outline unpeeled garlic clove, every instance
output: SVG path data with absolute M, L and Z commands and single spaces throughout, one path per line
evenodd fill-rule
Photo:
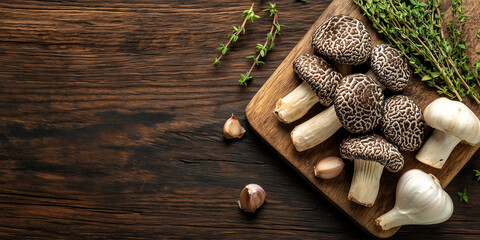
M 247 184 L 241 192 L 239 201 L 237 201 L 239 205 L 240 209 L 246 212 L 252 213 L 264 203 L 266 197 L 266 193 L 262 187 L 256 184 Z
M 314 167 L 314 173 L 316 177 L 324 179 L 330 179 L 334 178 L 339 175 L 342 171 L 344 167 L 344 163 L 342 159 L 338 157 L 334 156 L 329 156 L 317 162 L 317 163 Z
M 245 130 L 241 125 L 238 119 L 232 113 L 231 117 L 225 122 L 223 130 L 223 134 L 226 140 L 227 139 L 240 138 L 244 135 L 245 131 Z

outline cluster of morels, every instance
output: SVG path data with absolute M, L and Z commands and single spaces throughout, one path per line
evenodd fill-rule
M 274 113 L 281 122 L 291 123 L 301 118 L 317 103 L 329 107 L 310 119 L 296 126 L 291 133 L 291 139 L 297 151 L 305 151 L 322 143 L 342 127 L 353 134 L 342 141 L 340 145 L 340 157 L 354 161 L 354 171 L 348 199 L 369 208 L 375 203 L 380 187 L 380 179 L 384 168 L 391 172 L 396 172 L 404 168 L 404 158 L 401 151 L 415 151 L 421 148 L 415 157 L 421 162 L 438 169 L 442 167 L 457 144 L 462 140 L 472 145 L 480 143 L 480 120 L 467 106 L 460 102 L 441 97 L 429 104 L 423 113 L 413 100 L 404 95 L 395 95 L 385 99 L 383 91 L 387 89 L 393 92 L 403 91 L 408 85 L 412 74 L 405 59 L 400 51 L 385 44 L 372 47 L 370 34 L 360 20 L 346 15 L 337 15 L 331 17 L 322 24 L 313 35 L 312 46 L 316 54 L 303 54 L 294 61 L 293 68 L 303 82 L 291 92 L 277 102 Z M 436 178 L 417 169 L 405 172 L 398 182 L 396 205 L 391 211 L 377 218 L 376 222 L 384 230 L 407 224 L 432 224 L 446 221 L 453 212 L 453 203 Z M 329 179 L 338 176 L 342 171 L 344 164 L 341 158 L 333 156 L 319 161 L 314 168 L 315 177 Z M 366 74 L 358 73 L 352 74 L 351 66 L 365 63 L 370 58 L 371 68 Z M 433 134 L 422 146 L 426 124 L 435 129 Z M 383 136 L 371 132 L 379 126 Z M 336 67 L 332 66 L 321 57 L 329 58 Z

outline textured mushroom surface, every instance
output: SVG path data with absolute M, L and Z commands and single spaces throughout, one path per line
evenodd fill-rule
M 402 155 L 399 151 L 397 147 L 386 140 L 380 136 L 376 134 L 370 134 L 363 136 L 354 138 L 350 137 L 342 141 L 340 145 L 340 155 L 344 158 L 352 160 L 356 159 L 360 159 L 374 161 L 378 162 L 386 167 L 390 171 L 394 172 L 398 171 L 402 169 L 404 165 L 404 159 Z
M 393 91 L 400 91 L 404 90 L 410 80 L 411 74 L 408 64 L 404 57 L 402 56 L 401 52 L 396 49 L 391 47 L 387 44 L 381 44 L 375 46 L 372 51 L 371 60 L 371 66 L 373 70 L 378 77 L 378 80 L 387 88 Z
M 315 51 L 341 64 L 354 65 L 358 65 L 367 61 L 371 54 L 372 44 L 370 35 L 363 23 L 358 19 L 345 15 L 337 15 L 331 17 L 321 24 L 314 34 L 312 40 L 312 45 Z
M 423 139 L 425 127 L 425 123 L 421 109 L 416 105 L 414 101 L 403 95 L 397 95 L 386 99 L 383 110 L 383 116 L 381 124 L 383 133 L 386 139 L 396 145 L 400 150 L 407 151 L 415 151 L 421 146 Z
M 319 98 L 321 104 L 327 106 L 332 104 L 335 90 L 343 76 L 338 72 L 330 65 L 324 60 L 320 57 L 315 55 L 309 54 L 305 54 L 300 56 L 294 61 L 293 66 L 295 71 L 303 81 L 304 81 L 309 85 Z
M 361 133 L 369 131 L 375 128 L 380 123 L 382 114 L 382 108 L 384 101 L 384 96 L 382 90 L 370 76 L 363 74 L 353 74 L 342 79 L 335 93 L 334 105 L 336 114 L 339 120 L 342 124 L 344 128 L 353 133 Z

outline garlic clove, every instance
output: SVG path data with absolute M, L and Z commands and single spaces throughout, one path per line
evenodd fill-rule
M 314 167 L 314 175 L 319 178 L 326 179 L 331 179 L 337 177 L 342 171 L 344 167 L 344 163 L 342 159 L 338 157 L 334 156 L 329 156 L 317 162 L 317 163 Z
M 223 129 L 223 134 L 225 138 L 226 139 L 241 138 L 244 134 L 246 131 L 241 125 L 238 119 L 232 113 L 231 117 L 225 122 Z
M 237 201 L 239 205 L 240 209 L 246 212 L 252 213 L 264 203 L 266 197 L 266 193 L 262 187 L 256 184 L 249 184 L 245 186 L 245 187 L 241 192 L 239 201 Z

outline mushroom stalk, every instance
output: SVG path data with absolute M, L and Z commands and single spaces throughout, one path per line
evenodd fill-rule
M 294 145 L 298 152 L 304 151 L 313 147 L 326 140 L 342 127 L 342 125 L 336 115 L 335 111 L 334 106 L 330 106 L 330 107 L 303 123 L 295 127 L 291 133 L 291 137 Z
M 319 100 L 315 92 L 311 88 L 308 83 L 303 82 L 291 92 L 284 97 L 278 100 L 274 112 L 279 121 L 286 123 L 291 123 L 299 119 L 307 113 Z
M 369 207 L 373 206 L 379 191 L 381 175 L 385 166 L 379 163 L 380 162 L 358 159 L 354 159 L 354 173 L 351 185 L 348 196 L 348 199 L 359 204 Z
M 451 152 L 460 141 L 464 141 L 471 145 L 475 145 L 480 143 L 480 121 L 476 115 L 463 103 L 456 101 L 450 100 L 444 97 L 442 97 L 435 100 L 426 107 L 424 113 L 425 123 L 435 129 L 434 133 L 420 150 L 416 157 L 419 161 L 436 168 L 441 168 L 447 160 Z
M 434 132 L 430 138 L 426 141 L 424 145 L 417 154 L 416 157 L 419 161 L 435 168 L 441 169 L 453 150 L 456 146 L 461 140 L 461 139 L 450 134 L 439 130 L 434 130 Z
M 369 76 L 360 74 L 346 76 L 341 84 L 353 82 L 351 85 L 362 85 L 366 82 L 371 88 L 366 89 L 359 87 L 355 94 L 349 93 L 354 102 L 367 101 L 367 103 L 362 103 L 362 107 L 358 107 L 352 110 L 356 106 L 344 106 L 343 109 L 351 112 L 343 116 L 344 121 L 349 120 L 350 128 L 342 123 L 341 117 L 336 113 L 340 112 L 336 109 L 342 105 L 348 105 L 348 101 L 340 97 L 341 104 L 336 103 L 307 121 L 295 127 L 291 134 L 292 141 L 298 151 L 303 151 L 315 147 L 330 137 L 343 126 L 351 132 L 356 133 L 366 132 L 372 130 L 380 121 L 381 106 L 383 103 L 383 93 L 375 82 Z M 358 119 L 364 116 L 369 117 L 367 126 L 355 123 L 364 119 Z M 347 89 L 346 92 L 355 87 L 345 86 L 344 85 L 343 89 Z M 336 87 L 337 94 L 341 87 Z M 368 110 L 364 105 L 370 105 Z M 359 112 L 365 113 L 354 116 Z M 359 97 L 357 96 L 369 96 L 367 97 Z M 352 96 L 356 94 L 357 97 Z

